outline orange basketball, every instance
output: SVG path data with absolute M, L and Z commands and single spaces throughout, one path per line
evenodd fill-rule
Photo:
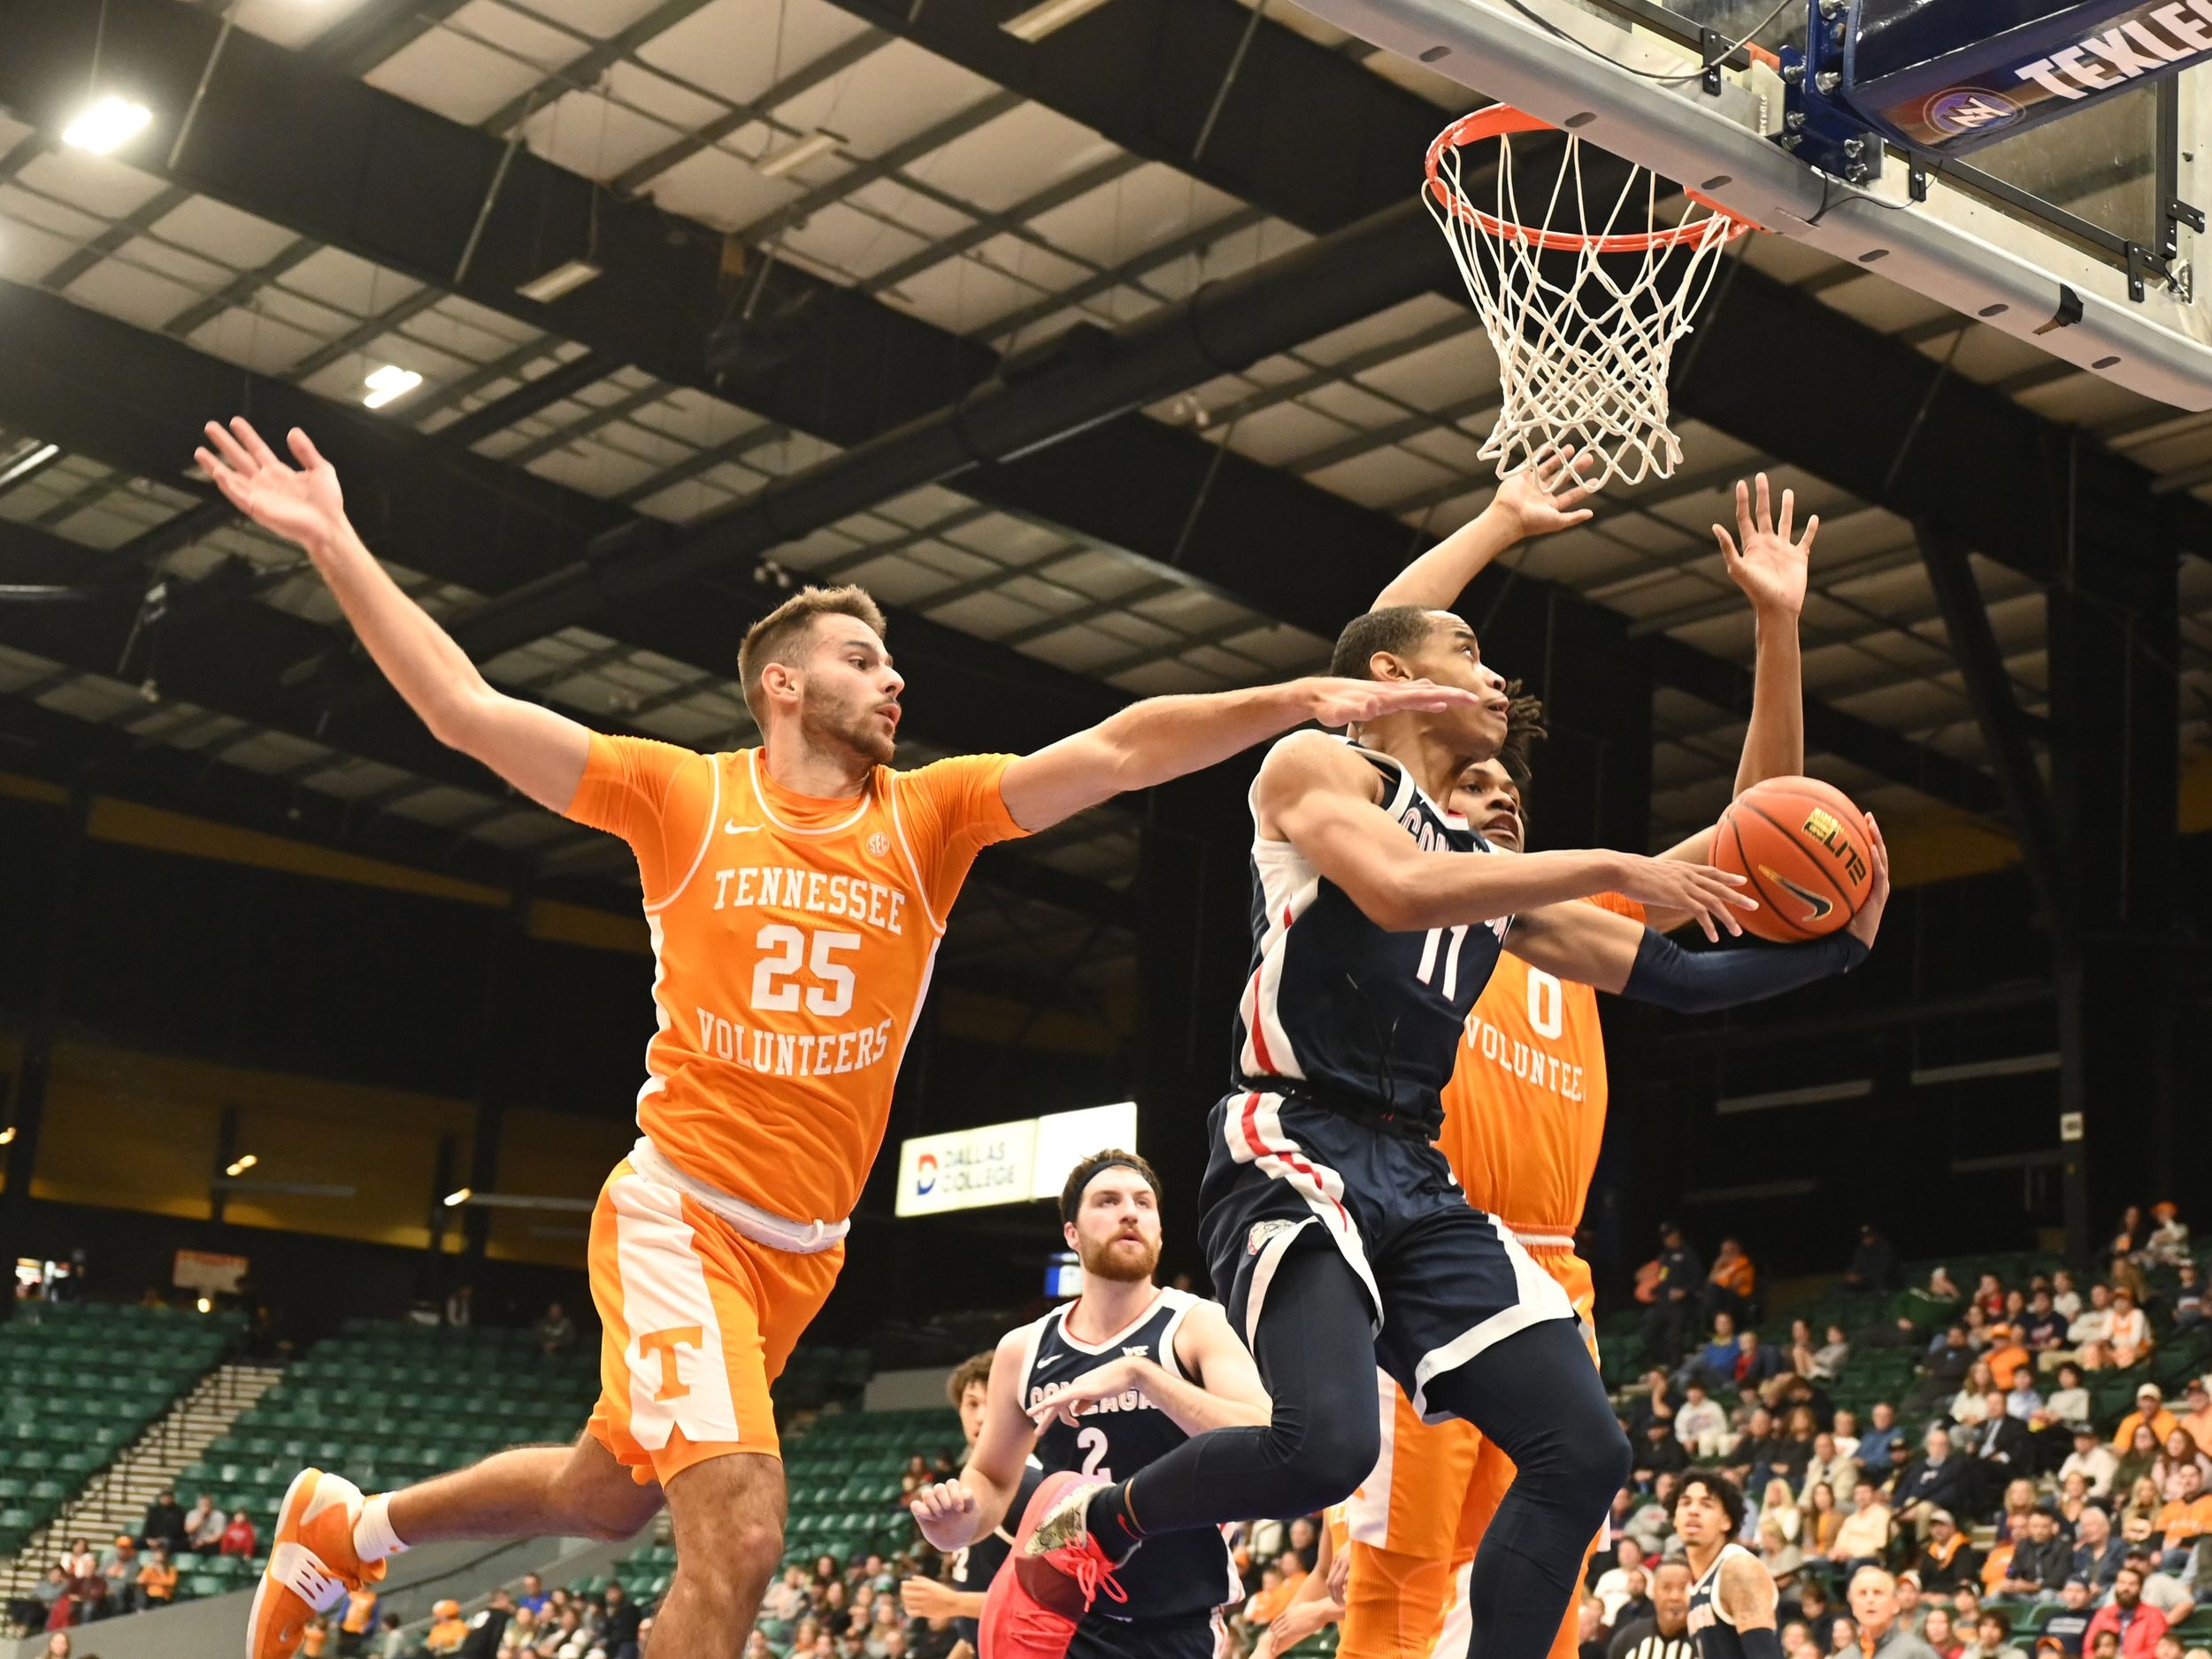
M 1863 813 L 1849 798 L 1830 785 L 1806 777 L 1785 777 L 1762 781 L 1732 802 L 1717 823 L 1712 864 L 1722 870 L 1745 876 L 1760 909 L 1737 915 L 1747 932 L 1769 941 L 1793 942 L 1825 935 L 1847 925 L 1870 892 L 1871 837 Z

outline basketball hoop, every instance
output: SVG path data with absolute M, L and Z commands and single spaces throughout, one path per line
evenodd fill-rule
M 1496 460 L 1500 478 L 1526 469 L 1543 453 L 1571 445 L 1592 463 L 1579 480 L 1591 488 L 1671 475 L 1682 453 L 1671 426 L 1667 379 L 1671 353 L 1719 268 L 1718 250 L 1755 227 L 1693 191 L 1678 224 L 1659 224 L 1657 176 L 1634 164 L 1609 207 L 1586 200 L 1579 138 L 1571 131 L 1538 219 L 1525 215 L 1517 195 L 1512 142 L 1515 135 L 1557 130 L 1522 111 L 1499 104 L 1461 119 L 1440 134 L 1428 151 L 1425 199 L 1448 241 L 1500 364 L 1502 409 L 1480 453 Z M 1483 142 L 1495 144 L 1493 179 L 1479 187 L 1491 208 L 1471 200 L 1463 154 Z

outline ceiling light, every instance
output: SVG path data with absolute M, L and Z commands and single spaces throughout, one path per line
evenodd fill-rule
M 198 1312 L 204 1315 L 212 1312 L 213 1304 L 210 1297 L 203 1295 L 196 1299 L 196 1306 Z
M 71 120 L 63 132 L 64 143 L 100 156 L 112 153 L 142 131 L 152 120 L 149 107 L 115 95 L 108 95 L 84 108 Z
M 249 1153 L 242 1155 L 226 1167 L 226 1176 L 235 1179 L 257 1165 L 258 1161 L 257 1155 Z
M 844 141 L 841 136 L 825 129 L 818 129 L 812 134 L 797 141 L 782 150 L 769 154 L 756 165 L 763 175 L 772 178 L 782 177 L 810 161 L 835 150 Z
M 1001 26 L 1004 31 L 1026 42 L 1034 43 L 1105 4 L 1107 0 L 1046 0 L 1009 19 Z
M 0 1129 L 0 1147 L 10 1144 L 16 1139 L 17 1128 L 12 1125 Z
M 0 488 L 7 488 L 44 465 L 59 454 L 58 445 L 51 443 L 38 444 L 35 442 L 27 446 L 15 457 L 0 462 Z
M 383 407 L 420 386 L 423 377 L 417 372 L 387 365 L 368 374 L 365 382 L 369 390 L 363 401 L 365 406 L 373 410 Z
M 442 1202 L 445 1208 L 457 1208 L 467 1202 L 472 1195 L 472 1191 L 470 1187 L 465 1187 L 447 1194 Z
M 584 286 L 603 274 L 602 268 L 585 260 L 572 259 L 518 287 L 518 292 L 522 296 L 540 303 L 549 303 Z

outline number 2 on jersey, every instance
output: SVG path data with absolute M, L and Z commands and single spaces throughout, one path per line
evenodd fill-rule
M 1104 1465 L 1103 1459 L 1110 1454 L 1106 1432 L 1101 1428 L 1092 1426 L 1082 1429 L 1077 1436 L 1077 1446 L 1087 1454 L 1080 1470 L 1081 1475 L 1110 1480 L 1114 1478 L 1111 1470 Z
M 757 1011 L 795 1012 L 802 1006 L 802 988 L 796 979 L 803 960 L 818 983 L 803 988 L 803 1002 L 808 1012 L 832 1018 L 848 1012 L 853 1004 L 856 982 L 855 970 L 833 958 L 834 951 L 857 949 L 862 941 L 859 933 L 822 930 L 810 931 L 780 922 L 762 926 L 755 942 L 765 954 L 755 967 L 750 1002 Z

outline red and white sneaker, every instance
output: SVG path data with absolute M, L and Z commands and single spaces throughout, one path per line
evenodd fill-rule
M 979 1627 L 979 1659 L 1064 1659 L 1079 1624 L 1102 1589 L 1112 1600 L 1126 1603 L 1127 1596 L 1112 1575 L 1116 1564 L 1089 1534 L 1084 1514 L 1090 1497 L 1109 1482 L 1064 1471 L 1049 1476 L 1038 1487 L 1024 1514 L 1012 1548 L 989 1587 Z
M 309 1624 L 317 1614 L 329 1611 L 346 1600 L 347 1592 L 383 1579 L 386 1563 L 362 1563 L 352 1540 L 364 1500 L 358 1488 L 342 1478 L 310 1468 L 294 1479 L 281 1503 L 267 1562 L 250 1610 L 246 1659 L 290 1659 L 301 1645 Z

